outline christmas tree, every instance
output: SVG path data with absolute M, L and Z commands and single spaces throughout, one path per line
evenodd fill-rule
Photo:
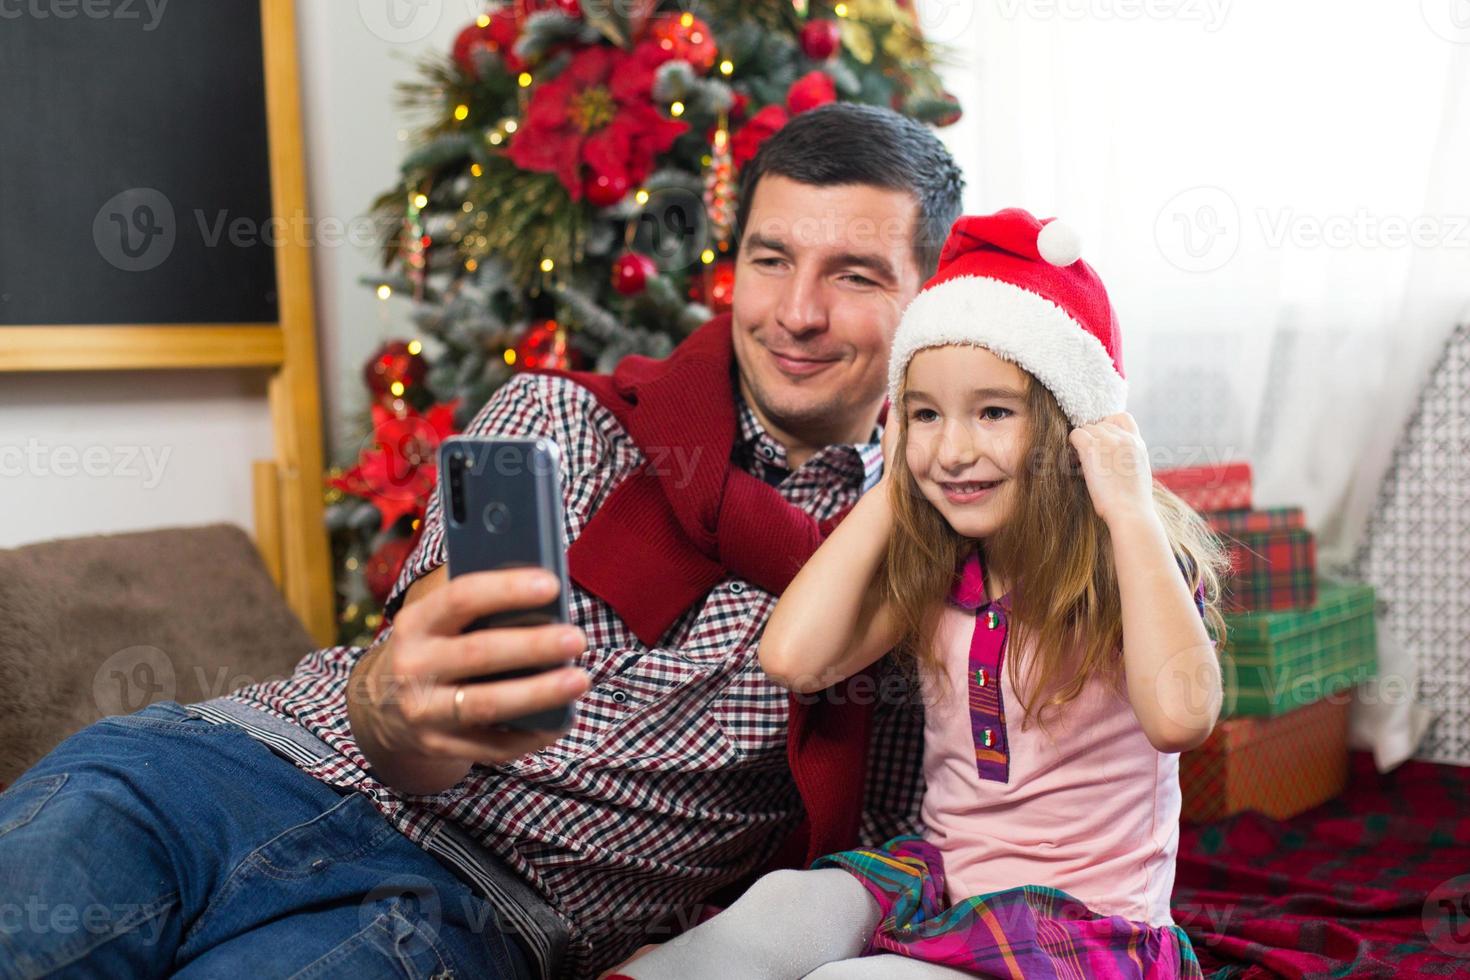
M 384 274 L 366 283 L 384 302 L 408 301 L 406 313 L 420 339 L 384 343 L 365 367 L 372 427 L 357 461 L 328 475 L 328 518 L 337 563 L 341 642 L 365 644 L 380 626 L 382 604 L 417 536 L 424 507 L 435 486 L 435 455 L 440 440 L 461 429 L 515 371 L 544 366 L 609 370 L 628 353 L 662 356 L 710 316 L 729 309 L 734 275 L 733 217 L 739 169 L 791 116 L 837 99 L 891 107 L 936 126 L 958 119 L 958 102 L 943 90 L 935 71 L 937 53 L 922 37 L 909 0 L 685 0 L 518 0 L 491 5 L 459 34 L 450 52 L 421 62 L 422 80 L 404 88 L 405 106 L 429 114 L 402 169 L 403 182 L 382 195 L 372 210 L 385 229 Z

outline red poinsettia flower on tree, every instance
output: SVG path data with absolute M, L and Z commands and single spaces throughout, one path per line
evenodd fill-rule
M 540 84 L 533 93 L 524 120 L 509 149 L 509 159 L 523 170 L 556 174 L 574 201 L 582 199 L 586 185 L 602 178 L 604 183 L 630 187 L 643 181 L 652 170 L 657 155 L 668 150 L 689 125 L 665 117 L 653 104 L 651 92 L 655 69 L 661 59 L 656 49 L 641 45 L 631 53 L 608 46 L 592 46 L 578 53 L 556 79 Z
M 421 514 L 434 490 L 437 472 L 437 453 L 440 442 L 454 433 L 453 418 L 456 402 L 434 406 L 422 414 L 409 410 L 401 417 L 377 404 L 372 406 L 374 425 L 372 445 L 361 453 L 357 464 L 340 476 L 329 480 L 329 484 L 347 494 L 367 500 L 380 511 L 382 529 L 390 528 L 401 516 Z
M 730 144 L 733 164 L 738 170 L 755 157 L 762 144 L 783 127 L 789 120 L 789 115 L 784 108 L 778 105 L 771 105 L 760 110 L 740 129 L 733 134 Z

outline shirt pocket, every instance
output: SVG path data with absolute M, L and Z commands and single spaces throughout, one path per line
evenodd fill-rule
M 613 650 L 582 665 L 592 674 L 592 685 L 576 703 L 576 715 L 572 728 L 548 748 L 510 763 L 507 768 L 524 772 L 540 769 L 564 769 L 571 766 L 662 771 L 719 769 L 736 759 L 739 752 L 710 706 L 720 689 L 717 665 L 693 661 L 669 649 Z
M 751 656 L 776 602 L 775 597 L 742 580 L 730 578 L 712 588 L 697 613 L 691 619 L 686 630 L 676 633 L 680 638 L 677 646 L 680 654 L 691 660 L 713 663 L 726 667 L 749 648 Z
M 713 705 L 713 712 L 741 754 L 748 767 L 788 773 L 787 740 L 790 693 L 772 681 L 761 668 L 757 657 L 752 653 L 741 669 L 727 681 Z

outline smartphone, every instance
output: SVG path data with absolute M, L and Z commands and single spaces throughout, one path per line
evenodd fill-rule
M 530 567 L 544 568 L 556 575 L 561 585 L 556 597 L 541 607 L 490 614 L 474 620 L 463 632 L 490 628 L 523 627 L 570 622 L 562 498 L 559 475 L 561 453 L 554 439 L 483 439 L 455 437 L 442 442 L 439 451 L 440 490 L 449 577 L 480 571 Z M 511 729 L 534 731 L 560 731 L 569 728 L 574 718 L 573 706 L 569 704 L 504 722 Z M 528 676 L 554 667 L 520 669 L 469 678 L 472 683 Z

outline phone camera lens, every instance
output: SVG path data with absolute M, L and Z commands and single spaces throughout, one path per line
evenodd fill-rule
M 510 513 L 506 505 L 500 502 L 492 502 L 485 507 L 484 514 L 484 524 L 491 533 L 503 533 L 510 525 Z
M 453 452 L 448 457 L 447 463 L 451 518 L 455 524 L 463 524 L 466 518 L 466 507 L 464 498 L 463 479 L 463 471 L 465 462 L 463 454 L 459 452 Z

